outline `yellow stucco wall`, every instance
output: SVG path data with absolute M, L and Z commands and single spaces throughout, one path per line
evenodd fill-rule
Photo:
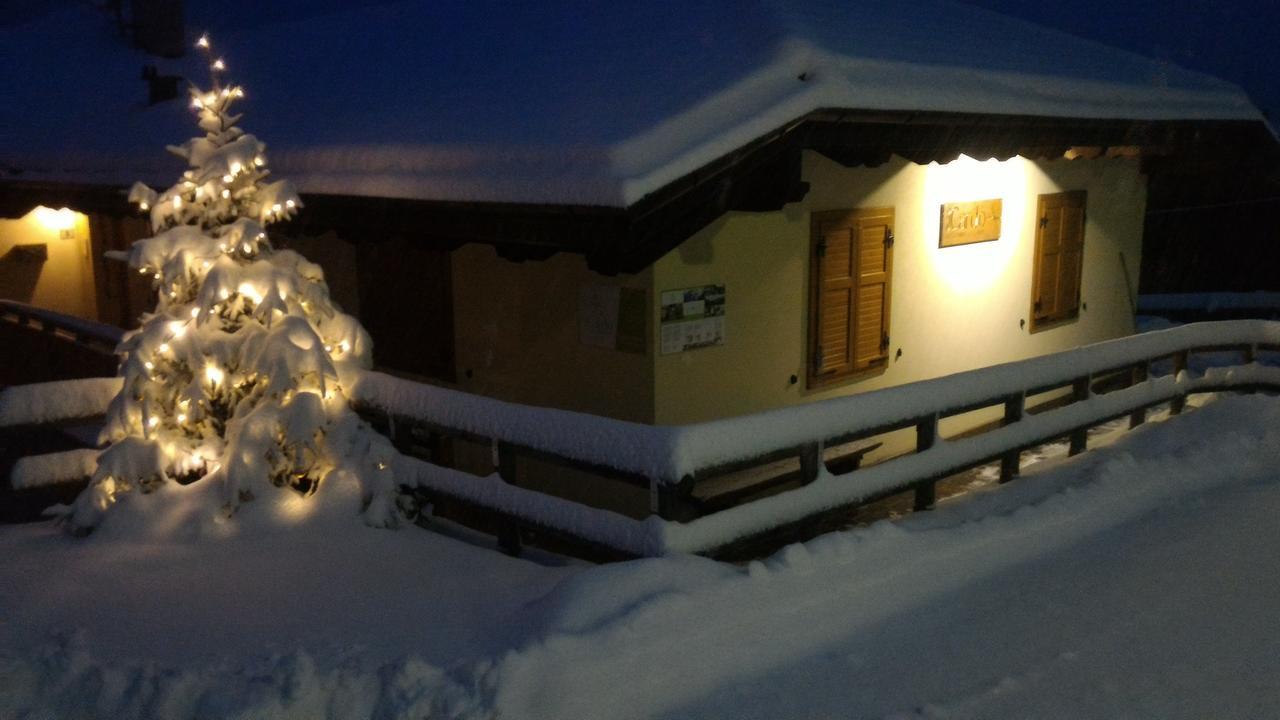
M 19 301 L 87 319 L 97 319 L 94 278 L 90 250 L 88 219 L 85 215 L 68 211 L 61 214 L 47 209 L 33 210 L 19 219 L 0 219 L 0 297 Z M 14 246 L 44 244 L 48 259 L 40 261 Z
M 468 244 L 453 252 L 452 260 L 453 297 L 455 306 L 456 382 L 460 389 L 515 402 L 588 412 L 641 422 L 653 421 L 653 376 L 652 347 L 641 353 L 591 346 L 579 341 L 579 297 L 583 287 L 612 285 L 641 289 L 651 295 L 651 275 L 649 270 L 634 276 L 605 277 L 588 270 L 584 257 L 562 253 L 545 260 L 516 263 L 501 259 L 490 245 Z
M 671 355 L 654 354 L 655 421 L 664 424 L 685 423 L 752 412 L 926 379 L 991 364 L 1034 356 L 1133 332 L 1131 301 L 1137 290 L 1146 186 L 1135 159 L 979 162 L 964 158 L 950 164 L 922 166 L 897 158 L 878 168 L 845 168 L 813 152 L 805 153 L 803 174 L 812 187 L 805 200 L 772 213 L 734 213 L 724 216 L 657 262 L 653 269 L 654 297 L 667 290 L 711 284 L 726 284 L 725 344 Z M 816 390 L 805 388 L 810 212 L 853 207 L 894 207 L 896 215 L 889 366 L 882 374 Z M 1086 306 L 1077 320 L 1031 334 L 1021 323 L 1029 320 L 1037 194 L 1081 189 L 1088 191 L 1082 299 Z M 999 241 L 938 249 L 940 204 L 999 197 L 1003 201 L 1002 234 Z M 655 339 L 659 332 L 660 303 L 652 306 Z

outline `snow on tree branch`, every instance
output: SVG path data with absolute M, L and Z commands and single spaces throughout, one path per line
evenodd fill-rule
M 158 304 L 120 344 L 122 391 L 112 400 L 100 441 L 109 445 L 101 452 L 90 485 L 66 512 L 71 531 L 82 534 L 98 526 L 117 504 L 135 494 L 147 494 L 168 483 L 211 483 L 221 487 L 219 514 L 230 518 L 246 503 L 288 493 L 315 494 L 331 483 L 357 483 L 360 489 L 367 524 L 390 527 L 399 523 L 390 443 L 355 416 L 344 393 L 357 373 L 371 366 L 371 340 L 356 318 L 341 313 L 331 300 L 321 269 L 293 251 L 273 249 L 266 227 L 292 217 L 303 206 L 291 182 L 270 179 L 265 144 L 236 125 L 241 117 L 232 108 L 246 96 L 241 86 L 222 82 L 225 60 L 214 58 L 207 35 L 195 43 L 210 58 L 211 88 L 190 88 L 191 104 L 204 135 L 168 149 L 189 163 L 176 184 L 160 193 L 138 182 L 128 198 L 149 215 L 153 236 L 136 242 L 129 253 L 130 266 L 153 279 Z

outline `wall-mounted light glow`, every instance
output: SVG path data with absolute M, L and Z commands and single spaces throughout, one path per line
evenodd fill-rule
M 56 210 L 45 206 L 37 206 L 32 212 L 37 222 L 47 229 L 53 231 L 68 231 L 75 228 L 77 213 L 65 207 Z
M 979 161 L 962 154 L 958 159 L 945 165 L 931 164 L 926 167 L 922 224 L 934 273 L 956 293 L 967 296 L 983 293 L 998 284 L 1017 248 L 1025 217 L 1028 175 L 1027 170 L 1028 161 L 1018 156 L 1005 161 Z M 1001 237 L 998 241 L 939 248 L 939 212 L 943 204 L 1000 198 L 1003 202 Z

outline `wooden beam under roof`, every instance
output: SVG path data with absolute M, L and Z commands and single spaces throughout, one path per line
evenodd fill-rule
M 801 152 L 810 149 L 846 166 L 879 166 L 895 155 L 917 163 L 949 162 L 964 154 L 978 159 L 1022 157 L 1041 160 L 1065 157 L 1072 148 L 1095 147 L 1108 154 L 1113 147 L 1141 158 L 1146 171 L 1158 171 L 1185 163 L 1201 166 L 1280 163 L 1280 146 L 1262 121 L 1143 121 L 903 111 L 861 111 L 829 109 L 814 112 L 778 128 L 647 195 L 626 209 L 594 206 L 420 200 L 346 195 L 302 195 L 307 210 L 280 228 L 283 232 L 316 235 L 331 231 L 352 242 L 362 243 L 397 237 L 448 250 L 470 242 L 493 245 L 510 260 L 541 260 L 561 251 L 583 255 L 592 269 L 605 274 L 638 273 L 726 212 L 771 212 L 803 198 L 809 189 L 801 176 Z M 123 215 L 131 212 L 123 188 L 10 180 L 0 181 L 0 216 L 17 217 L 38 205 Z

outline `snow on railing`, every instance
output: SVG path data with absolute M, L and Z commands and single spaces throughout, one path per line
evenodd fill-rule
M 100 346 L 111 353 L 123 336 L 124 331 L 117 327 L 80 318 L 12 300 L 0 300 L 0 318 L 20 325 L 33 326 L 45 331 L 64 335 L 70 339 L 84 344 Z
M 994 398 L 1024 391 L 1029 394 L 1067 384 L 1084 374 L 1096 374 L 1197 347 L 1280 344 L 1280 324 L 1262 320 L 1194 324 L 1108 341 L 1063 352 L 864 393 L 725 419 L 681 426 L 652 426 L 582 413 L 519 405 L 372 372 L 364 374 L 351 391 L 353 400 L 367 408 L 529 448 L 541 452 L 651 478 L 661 483 L 673 483 L 728 463 L 746 461 L 791 448 L 942 411 L 993 404 Z
M 1094 425 L 1194 393 L 1242 389 L 1280 389 L 1280 368 L 1253 366 L 1212 369 L 1200 378 L 1166 376 L 1146 381 L 1129 388 L 1099 395 L 1033 416 L 1025 416 L 1009 424 L 974 436 L 948 441 L 939 439 L 930 447 L 855 472 L 833 475 L 820 468 L 817 479 L 805 487 L 734 507 L 684 523 L 668 523 L 663 544 L 667 552 L 705 552 L 723 549 L 726 545 L 836 509 L 855 506 L 895 492 L 916 489 L 918 510 L 932 506 L 933 483 L 943 477 L 1000 459 L 1011 451 L 1016 453 L 1059 437 L 1072 435 L 1073 449 L 1083 450 L 1084 430 Z M 926 502 L 920 499 L 923 489 Z
M 1138 424 L 1149 407 L 1168 402 L 1177 413 L 1188 394 L 1229 390 L 1280 390 L 1280 369 L 1254 363 L 1259 351 L 1280 352 L 1280 322 L 1249 320 L 1192 324 L 902 386 L 727 419 L 681 426 L 651 426 L 573 412 L 514 404 L 370 372 L 359 377 L 350 391 L 353 403 L 405 451 L 426 437 L 460 437 L 495 446 L 497 472 L 485 478 L 405 455 L 396 468 L 401 483 L 503 517 L 507 546 L 518 544 L 518 525 L 524 525 L 623 555 L 650 556 L 684 551 L 723 555 L 727 547 L 895 492 L 916 490 L 917 508 L 932 506 L 934 482 L 947 475 L 999 459 L 1004 480 L 1015 476 L 1021 451 L 1055 438 L 1070 436 L 1073 452 L 1084 449 L 1086 428 L 1128 414 Z M 649 487 L 653 516 L 640 520 L 516 486 L 519 458 L 536 458 Z M 45 424 L 101 415 L 121 385 L 117 377 L 10 387 L 0 392 L 0 426 Z M 781 458 L 800 458 L 802 487 L 681 522 L 676 521 L 680 500 L 702 479 L 770 463 Z M 824 447 L 903 428 L 916 430 L 916 451 L 864 468 L 833 475 L 822 461 Z M 938 436 L 938 420 L 976 410 L 1004 406 L 1001 426 L 971 436 L 947 439 Z M 1187 371 L 1190 354 L 1239 352 L 1241 364 L 1196 374 Z M 1071 403 L 1032 415 L 1025 412 L 1026 398 L 1054 391 L 1070 392 Z M 1093 395 L 1094 380 L 1116 374 L 1133 379 L 1131 387 Z M 82 457 L 34 459 L 33 476 L 41 463 L 60 472 Z M 1150 378 L 1152 364 L 1171 359 L 1174 374 Z
M 98 450 L 87 448 L 24 457 L 17 460 L 10 474 L 11 487 L 15 490 L 29 490 L 61 484 L 84 482 L 95 472 L 97 464 Z
M 516 458 L 523 454 L 626 479 L 648 479 L 655 512 L 670 518 L 673 503 L 660 500 L 686 493 L 698 479 L 764 464 L 785 457 L 799 457 L 805 482 L 802 487 L 684 522 L 630 519 L 605 510 L 590 508 L 489 479 L 484 485 L 464 482 L 412 464 L 406 468 L 421 487 L 483 507 L 508 517 L 630 554 L 649 555 L 676 552 L 716 552 L 737 541 L 756 537 L 826 512 L 864 503 L 892 492 L 916 489 L 918 508 L 932 506 L 934 482 L 949 474 L 1000 459 L 1003 480 L 1016 475 L 1019 452 L 1056 437 L 1071 436 L 1073 452 L 1084 449 L 1086 428 L 1126 414 L 1141 423 L 1147 408 L 1169 401 L 1178 412 L 1189 393 L 1229 390 L 1280 389 L 1280 370 L 1252 363 L 1259 350 L 1280 351 L 1280 322 L 1232 321 L 1188 325 L 892 388 L 717 421 L 680 426 L 654 427 L 577 413 L 505 403 L 375 373 L 365 374 L 351 391 L 366 417 L 384 416 L 393 440 L 408 424 L 434 433 L 494 442 L 499 453 L 498 476 L 514 483 Z M 835 476 L 820 461 L 824 445 L 915 426 L 918 452 Z M 938 419 L 1003 404 L 1005 412 L 1002 426 L 971 437 L 947 440 L 938 437 Z M 1241 366 L 1212 370 L 1199 377 L 1185 371 L 1190 353 L 1240 351 Z M 1024 414 L 1026 397 L 1060 389 L 1071 391 L 1074 403 L 1034 415 Z M 1091 393 L 1094 378 L 1127 372 L 1136 382 L 1130 387 L 1096 396 Z M 1148 378 L 1152 363 L 1172 358 L 1176 375 Z
M 101 416 L 105 414 L 110 403 L 122 386 L 122 379 L 118 377 L 104 377 L 69 380 L 11 386 L 0 390 L 0 427 L 48 424 L 82 420 Z
M 1261 321 L 1232 321 L 1212 323 L 1199 323 L 1117 339 L 1039 357 L 1007 363 L 870 392 L 678 428 L 672 467 L 677 478 L 735 460 L 874 428 L 892 425 L 933 414 L 952 415 L 961 410 L 994 405 L 999 398 L 1021 393 L 1029 395 L 1066 385 L 1086 375 L 1098 375 L 1186 350 L 1224 346 L 1280 345 L 1280 323 Z
M 451 435 L 471 436 L 479 439 L 501 441 L 579 462 L 601 466 L 647 478 L 671 477 L 675 429 L 619 420 L 583 413 L 517 404 L 404 379 L 378 372 L 367 372 L 360 375 L 349 394 L 355 404 L 370 413 L 379 413 L 408 421 L 418 421 L 438 428 Z

